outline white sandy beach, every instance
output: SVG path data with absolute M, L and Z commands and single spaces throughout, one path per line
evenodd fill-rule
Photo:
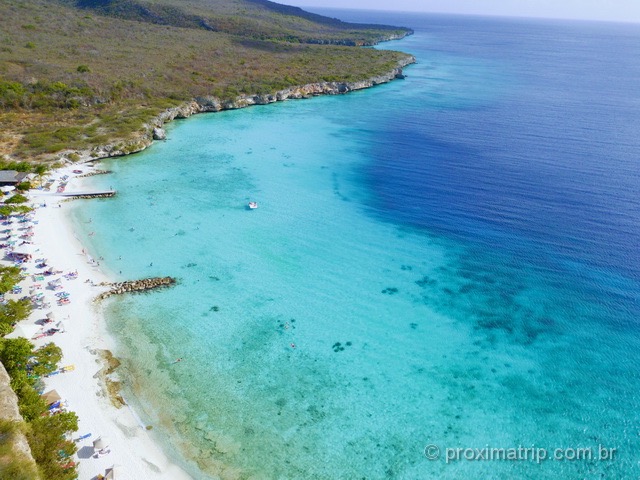
M 61 321 L 65 331 L 31 341 L 38 347 L 52 341 L 62 349 L 64 355 L 60 367 L 73 366 L 72 370 L 45 378 L 46 391 L 55 389 L 66 403 L 67 409 L 76 412 L 79 418 L 79 429 L 74 438 L 92 434 L 78 442 L 78 452 L 74 460 L 78 462 L 79 480 L 93 479 L 115 465 L 120 465 L 123 474 L 116 477 L 126 479 L 165 479 L 177 480 L 191 478 L 181 468 L 171 463 L 130 409 L 126 406 L 119 409 L 112 405 L 97 375 L 104 365 L 97 352 L 102 349 L 111 350 L 113 342 L 107 334 L 103 316 L 94 298 L 106 288 L 92 285 L 110 280 L 83 253 L 83 247 L 64 214 L 69 203 L 59 203 L 65 198 L 56 194 L 57 181 L 49 191 L 33 190 L 29 193 L 31 202 L 36 206 L 32 240 L 36 251 L 33 259 L 26 263 L 28 278 L 21 283 L 23 290 L 21 294 L 8 294 L 6 298 L 19 298 L 32 292 L 42 294 L 50 307 L 33 310 L 31 317 L 20 324 L 33 324 L 46 318 L 48 313 L 53 312 L 55 319 L 53 323 L 44 326 L 44 331 Z M 79 169 L 86 173 L 94 168 L 87 165 L 76 166 L 59 169 L 48 177 L 58 179 L 67 174 L 70 178 L 67 192 L 82 191 L 82 179 L 74 179 L 73 169 Z M 46 287 L 48 281 L 61 278 L 62 290 L 69 293 L 70 304 L 58 305 L 55 291 Z M 93 441 L 100 437 L 109 439 L 109 453 L 98 457 L 94 452 Z M 33 273 L 41 274 L 46 269 L 63 272 L 45 277 L 44 281 L 34 281 Z M 47 259 L 47 268 L 36 269 L 36 259 Z M 77 279 L 68 279 L 63 275 L 78 271 Z

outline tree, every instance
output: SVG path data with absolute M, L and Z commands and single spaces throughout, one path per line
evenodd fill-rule
M 20 389 L 14 391 L 18 397 L 18 404 L 20 413 L 26 422 L 30 422 L 40 418 L 47 410 L 46 402 L 42 398 L 30 384 L 23 384 Z
M 32 454 L 37 463 L 43 478 L 61 480 L 74 480 L 77 476 L 76 467 L 67 468 L 63 463 L 65 459 L 69 459 L 77 450 L 76 444 L 64 438 L 67 434 L 78 430 L 78 419 L 76 414 L 72 412 L 64 412 L 51 416 L 39 417 L 30 422 L 31 428 L 27 435 Z
M 30 315 L 32 308 L 31 304 L 28 298 L 17 300 L 10 300 L 5 304 L 0 306 L 0 334 L 5 335 L 13 330 L 13 324 L 25 319 Z
M 26 370 L 27 363 L 32 354 L 33 346 L 26 338 L 17 338 L 15 339 L 2 339 L 0 346 L 0 362 L 2 362 L 10 376 L 18 369 Z
M 48 375 L 57 369 L 57 364 L 62 358 L 62 350 L 58 346 L 51 342 L 34 351 L 34 355 L 30 361 L 31 372 L 35 375 L 40 376 Z
M 9 291 L 23 279 L 21 270 L 17 267 L 13 266 L 0 266 L 0 294 L 3 294 Z

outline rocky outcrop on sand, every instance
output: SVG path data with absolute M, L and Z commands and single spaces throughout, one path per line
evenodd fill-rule
M 156 277 L 138 280 L 102 284 L 110 289 L 100 294 L 97 298 L 97 300 L 102 300 L 111 296 L 129 293 L 138 293 L 162 288 L 166 288 L 175 285 L 177 282 L 175 278 L 167 276 L 168 277 Z
M 336 95 L 362 89 L 389 82 L 395 79 L 404 78 L 403 67 L 416 62 L 415 57 L 407 55 L 404 59 L 398 62 L 397 67 L 385 74 L 355 82 L 320 82 L 292 87 L 268 94 L 241 95 L 232 100 L 224 101 L 212 96 L 197 97 L 190 101 L 178 106 L 165 110 L 146 126 L 145 131 L 134 138 L 123 142 L 99 146 L 89 151 L 77 151 L 72 153 L 79 155 L 81 161 L 93 161 L 102 158 L 121 156 L 141 151 L 148 147 L 155 140 L 166 139 L 166 133 L 162 126 L 166 123 L 176 119 L 188 118 L 193 114 L 243 108 L 255 105 L 262 105 L 290 99 L 299 99 L 322 95 Z
M 98 350 L 94 353 L 98 355 L 102 363 L 102 368 L 93 376 L 100 380 L 106 394 L 112 403 L 116 408 L 120 408 L 126 404 L 126 403 L 120 392 L 122 384 L 115 371 L 120 365 L 121 363 L 117 358 L 113 356 L 112 352 L 108 350 Z

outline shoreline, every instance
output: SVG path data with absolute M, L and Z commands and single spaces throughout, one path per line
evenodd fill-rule
M 28 278 L 20 283 L 25 292 L 36 288 L 51 305 L 45 309 L 34 309 L 29 318 L 19 324 L 33 324 L 53 311 L 56 322 L 62 322 L 61 332 L 31 341 L 37 348 L 52 341 L 62 349 L 63 357 L 59 365 L 60 369 L 71 366 L 70 371 L 45 378 L 46 391 L 55 389 L 66 403 L 68 409 L 78 415 L 79 430 L 74 434 L 74 440 L 91 433 L 91 435 L 77 442 L 78 450 L 73 459 L 78 463 L 78 480 L 90 480 L 115 465 L 121 465 L 127 478 L 173 480 L 184 480 L 192 478 L 180 467 L 172 462 L 128 404 L 116 409 L 114 400 L 119 394 L 112 389 L 118 382 L 117 373 L 111 377 L 114 363 L 109 359 L 116 343 L 107 330 L 102 304 L 95 299 L 110 289 L 103 285 L 112 281 L 87 254 L 69 216 L 67 203 L 65 197 L 39 190 L 30 190 L 29 197 L 35 208 L 32 240 L 36 251 L 33 259 L 25 264 Z M 55 292 L 46 287 L 48 280 L 61 278 L 64 291 L 69 293 L 70 303 L 62 306 L 56 303 Z M 81 188 L 82 180 L 71 172 L 78 165 L 64 167 L 50 173 L 49 177 L 58 180 L 64 175 L 69 175 L 71 191 Z M 43 270 L 36 270 L 35 258 L 46 258 L 48 267 L 61 273 L 36 282 L 32 275 Z M 94 457 L 93 441 L 100 436 L 110 438 L 110 452 L 98 458 Z M 67 279 L 62 275 L 77 271 L 77 279 Z M 83 171 L 94 168 L 85 165 Z M 6 295 L 18 299 L 21 295 Z
M 265 105 L 282 101 L 304 99 L 325 95 L 342 95 L 350 92 L 369 88 L 390 82 L 396 79 L 404 79 L 403 68 L 417 62 L 416 58 L 406 53 L 406 57 L 398 61 L 395 67 L 389 72 L 360 81 L 350 82 L 317 82 L 293 87 L 267 94 L 244 94 L 237 97 L 233 100 L 222 101 L 216 97 L 208 96 L 196 97 L 177 106 L 169 108 L 163 111 L 143 126 L 144 130 L 139 136 L 114 142 L 100 146 L 96 146 L 86 150 L 65 150 L 58 155 L 58 159 L 80 164 L 97 162 L 103 159 L 124 156 L 140 152 L 152 145 L 155 140 L 166 140 L 166 133 L 163 126 L 176 119 L 184 119 L 196 114 L 205 113 L 214 113 L 222 111 L 239 109 L 257 105 Z M 71 156 L 75 156 L 78 160 L 70 160 Z

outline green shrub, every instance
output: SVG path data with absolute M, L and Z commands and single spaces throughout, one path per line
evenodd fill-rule
M 17 204 L 24 203 L 28 202 L 28 200 L 24 195 L 18 194 L 16 194 L 5 200 L 5 203 L 10 204 Z
M 77 68 L 77 72 L 84 73 L 88 73 L 90 72 L 90 68 L 86 65 L 79 65 Z
M 7 216 L 16 213 L 20 214 L 24 214 L 29 212 L 33 210 L 33 209 L 25 205 L 2 205 L 0 208 L 0 215 Z
M 48 167 L 46 165 L 40 164 L 34 168 L 33 172 L 40 176 L 43 176 L 48 171 Z
M 5 81 L 0 79 L 0 107 L 13 107 L 15 108 L 21 105 L 26 91 L 25 87 L 20 82 Z
M 35 43 L 31 42 L 27 42 L 25 45 L 26 48 L 31 49 L 35 49 L 36 47 Z

